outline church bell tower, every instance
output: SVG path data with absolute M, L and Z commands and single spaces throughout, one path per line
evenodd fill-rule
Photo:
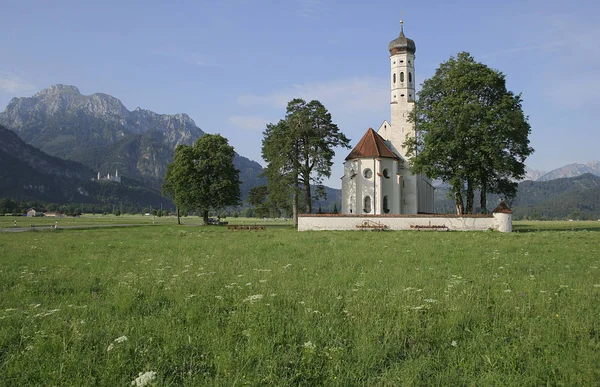
M 399 37 L 390 42 L 389 46 L 391 70 L 391 125 L 393 129 L 390 140 L 395 149 L 406 159 L 406 150 L 403 144 L 407 137 L 415 135 L 413 124 L 408 122 L 408 114 L 414 109 L 415 93 L 415 71 L 414 64 L 416 48 L 415 42 L 411 39 L 406 38 L 403 31 L 403 21 L 400 21 L 400 33 Z

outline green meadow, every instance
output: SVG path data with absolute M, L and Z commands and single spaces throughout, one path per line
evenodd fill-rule
M 151 386 L 294 386 L 503 385 L 526 386 L 553 385 L 599 385 L 600 375 L 600 222 L 546 222 L 514 223 L 515 233 L 479 232 L 297 232 L 287 227 L 268 227 L 262 231 L 232 231 L 216 226 L 178 226 L 174 224 L 142 224 L 135 228 L 114 227 L 14 233 L 0 232 L 0 385 L 98 385 L 105 386 L 130 385 L 140 373 L 155 372 Z

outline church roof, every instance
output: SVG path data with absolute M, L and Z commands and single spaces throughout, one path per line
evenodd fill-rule
M 376 132 L 370 127 L 365 134 L 346 158 L 346 160 L 360 158 L 367 158 L 378 157 L 400 159 L 385 143 L 385 140 Z
M 403 30 L 403 25 L 401 20 L 401 29 L 399 37 L 392 41 L 390 43 L 388 47 L 391 55 L 403 52 L 407 52 L 413 54 L 416 52 L 416 47 L 415 42 L 411 39 L 405 37 Z
M 501 213 L 510 214 L 514 213 L 510 209 L 506 204 L 506 203 L 502 201 L 498 205 L 492 212 L 493 213 Z

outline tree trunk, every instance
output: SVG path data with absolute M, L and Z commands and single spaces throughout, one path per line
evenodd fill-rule
M 298 194 L 296 189 L 295 189 L 292 194 L 292 215 L 295 229 L 296 228 L 298 227 Z
M 457 188 L 454 189 L 455 193 L 454 192 L 455 199 L 455 203 L 457 211 L 457 215 L 463 215 L 464 211 L 463 200 L 462 195 L 460 189 L 455 189 Z
M 176 207 L 177 218 L 177 222 L 179 226 L 181 224 L 180 217 L 180 211 L 179 207 Z
M 305 184 L 304 191 L 305 201 L 306 209 L 306 213 L 311 214 L 312 212 L 312 206 L 311 193 L 311 189 L 310 184 Z
M 208 210 L 202 210 L 203 219 L 204 225 L 207 225 L 208 223 Z
M 467 194 L 466 201 L 466 206 L 465 210 L 467 214 L 472 214 L 473 212 L 474 198 L 474 192 L 472 180 L 467 180 L 467 189 L 466 196 Z
M 486 214 L 488 213 L 487 208 L 487 193 L 486 184 L 487 183 L 483 182 L 482 183 L 480 194 L 480 205 L 482 213 Z

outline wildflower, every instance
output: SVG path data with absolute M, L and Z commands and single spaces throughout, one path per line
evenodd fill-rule
M 457 347 L 457 341 L 455 340 L 454 339 L 451 343 L 451 344 L 453 347 Z
M 266 279 L 263 279 L 259 280 L 259 283 L 265 283 L 268 281 Z
M 425 302 L 430 303 L 435 303 L 438 301 L 434 299 L 424 299 Z
M 303 347 L 310 350 L 314 350 L 316 349 L 316 345 L 310 341 L 308 341 L 303 344 Z
M 507 289 L 503 291 L 506 293 L 509 293 L 513 291 L 511 289 Z
M 135 380 L 131 382 L 131 386 L 132 385 L 139 387 L 143 387 L 150 383 L 151 382 L 156 378 L 157 373 L 153 371 L 149 371 L 144 373 L 140 372 L 138 376 Z
M 215 298 L 221 300 L 219 299 L 223 299 L 223 297 L 218 295 L 216 296 L 215 297 Z
M 117 343 L 122 343 L 128 340 L 129 339 L 125 336 L 121 336 L 117 338 L 114 341 Z
M 263 298 L 263 294 L 256 294 L 254 295 L 249 296 L 247 297 L 242 301 L 249 302 L 253 303 L 262 299 Z
M 600 287 L 600 284 L 595 284 L 592 286 L 596 287 Z

